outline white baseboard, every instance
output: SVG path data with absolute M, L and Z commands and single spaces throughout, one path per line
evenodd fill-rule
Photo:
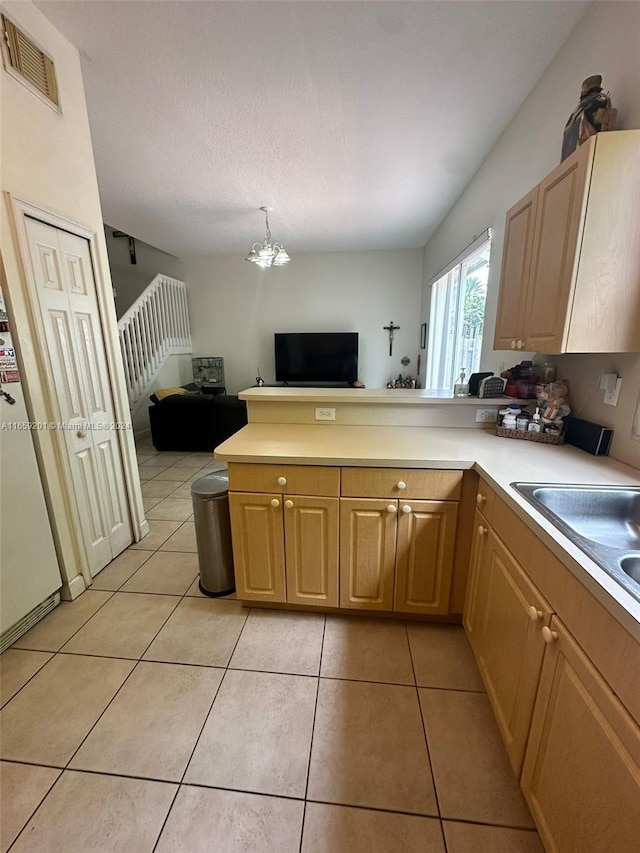
M 64 600 L 74 600 L 87 589 L 84 578 L 81 574 L 75 576 L 72 580 L 64 584 L 61 590 L 61 598 Z

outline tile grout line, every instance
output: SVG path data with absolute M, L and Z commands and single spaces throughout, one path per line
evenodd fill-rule
M 227 663 L 224 668 L 224 673 L 216 690 L 208 710 L 205 716 L 200 730 L 185 764 L 183 772 L 177 786 L 176 791 L 161 827 L 157 838 L 154 844 L 152 853 L 155 853 L 156 849 L 166 825 L 178 795 L 184 783 L 184 780 L 211 713 L 217 697 L 222 687 L 224 681 L 229 670 L 229 664 L 242 635 L 252 609 L 248 607 L 248 612 L 229 657 Z
M 299 853 L 302 853 L 302 848 L 304 837 L 304 830 L 306 818 L 307 801 L 310 778 L 310 772 L 317 712 L 320 684 L 320 675 L 322 667 L 322 660 L 324 652 L 324 646 L 326 631 L 326 623 L 327 621 L 325 613 L 323 621 L 323 629 L 322 640 L 320 648 L 320 658 L 318 664 L 318 673 L 316 687 L 316 693 L 311 731 L 311 736 L 307 769 L 307 775 L 304 795 L 301 827 L 299 847 Z
M 9 853 L 21 836 L 27 826 L 43 803 L 44 801 L 56 785 L 64 772 L 64 768 L 54 768 L 60 771 L 54 780 L 40 800 L 27 819 L 22 825 L 16 836 L 6 850 L 6 853 Z M 45 766 L 43 765 L 34 765 L 37 766 Z
M 443 847 L 446 853 L 447 847 L 442 820 L 442 814 L 435 775 L 431 758 L 428 741 L 425 722 L 421 704 L 419 690 L 413 657 L 407 622 L 405 619 L 404 623 L 405 631 L 414 678 L 415 684 L 415 692 L 418 705 L 429 766 L 431 776 L 438 815 L 439 825 L 443 843 Z

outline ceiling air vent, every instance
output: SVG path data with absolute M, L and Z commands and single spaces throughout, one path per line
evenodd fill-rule
M 8 67 L 17 73 L 36 89 L 58 108 L 60 105 L 54 65 L 52 61 L 35 43 L 2 14 L 2 19 L 6 49 L 6 58 Z

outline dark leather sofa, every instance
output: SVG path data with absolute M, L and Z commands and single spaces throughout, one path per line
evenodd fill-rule
M 152 404 L 149 408 L 149 417 L 153 444 L 157 451 L 212 451 L 218 445 L 247 424 L 246 403 L 234 395 L 190 393 L 183 395 L 175 394 Z M 188 390 L 197 390 L 197 386 L 183 386 Z

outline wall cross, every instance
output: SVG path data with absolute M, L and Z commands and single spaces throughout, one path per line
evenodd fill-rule
M 390 324 L 388 326 L 384 326 L 382 329 L 388 331 L 389 335 L 389 356 L 393 355 L 392 354 L 394 331 L 401 328 L 398 326 L 394 325 L 393 321 L 390 321 Z

